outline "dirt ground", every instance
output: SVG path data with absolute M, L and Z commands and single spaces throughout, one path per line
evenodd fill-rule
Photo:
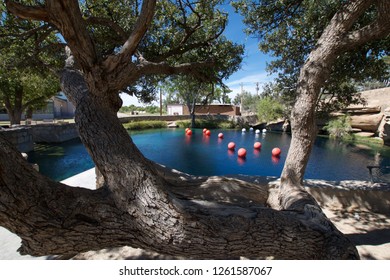
M 361 259 L 370 260 L 390 260 L 390 216 L 366 211 L 359 211 L 355 209 L 353 212 L 342 211 L 325 208 L 324 211 L 327 216 L 336 226 L 343 233 L 357 246 Z

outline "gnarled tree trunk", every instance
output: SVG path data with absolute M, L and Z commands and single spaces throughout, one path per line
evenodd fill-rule
M 356 0 L 351 1 L 335 14 L 318 41 L 316 47 L 311 53 L 301 69 L 297 89 L 297 98 L 291 115 L 292 139 L 290 147 L 281 177 L 282 183 L 282 188 L 303 192 L 301 187 L 305 171 L 317 132 L 315 116 L 315 109 L 321 89 L 331 72 L 331 68 L 338 55 L 368 42 L 385 37 L 390 33 L 390 21 L 388 15 L 390 11 L 390 2 L 384 0 L 378 1 Z M 374 3 L 377 5 L 377 19 L 372 23 L 357 30 L 353 30 L 353 26 L 359 17 Z

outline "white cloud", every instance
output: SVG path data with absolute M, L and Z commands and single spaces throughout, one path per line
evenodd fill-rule
M 232 92 L 229 96 L 232 98 L 241 92 L 241 85 L 243 86 L 243 90 L 247 91 L 253 94 L 257 93 L 256 92 L 256 83 L 259 83 L 259 88 L 260 88 L 259 92 L 261 92 L 263 85 L 273 80 L 275 76 L 269 75 L 265 72 L 259 72 L 261 73 L 251 74 L 253 75 L 244 76 L 240 78 L 232 80 L 227 80 L 226 84 L 232 91 Z

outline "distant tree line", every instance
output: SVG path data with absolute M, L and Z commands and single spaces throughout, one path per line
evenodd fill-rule
M 138 106 L 132 104 L 128 106 L 122 106 L 119 111 L 119 112 L 124 113 L 143 112 L 143 111 L 147 113 L 148 114 L 156 114 L 160 112 L 160 110 L 159 106 L 154 105 Z

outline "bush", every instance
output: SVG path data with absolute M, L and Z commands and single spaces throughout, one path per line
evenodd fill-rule
M 165 128 L 167 127 L 167 123 L 164 121 L 133 121 L 135 122 L 131 122 L 123 124 L 124 128 L 128 130 L 139 130 L 150 129 Z
M 351 134 L 352 130 L 350 117 L 348 115 L 344 115 L 329 121 L 325 127 L 324 125 L 324 129 L 329 133 L 329 135 L 331 138 L 347 140 L 351 140 L 353 137 Z
M 273 98 L 271 97 L 265 97 L 260 100 L 257 104 L 257 111 L 258 117 L 260 122 L 264 122 L 268 123 L 271 121 L 273 121 L 283 117 L 284 112 L 284 108 L 283 105 Z
M 195 122 L 195 128 L 204 128 L 213 129 L 217 128 L 226 129 L 230 129 L 235 128 L 235 124 L 233 122 L 229 121 L 208 120 L 200 119 L 196 119 Z M 177 121 L 176 123 L 180 128 L 184 128 L 192 126 L 191 125 L 191 121 L 189 120 L 184 120 L 182 121 Z

